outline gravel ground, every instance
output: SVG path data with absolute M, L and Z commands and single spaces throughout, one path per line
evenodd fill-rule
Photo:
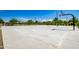
M 3 26 L 2 28 L 3 38 L 4 48 L 9 49 L 27 49 L 25 48 L 30 49 L 28 48 L 33 49 L 41 49 L 41 48 L 43 49 L 48 48 L 46 49 L 59 48 L 79 48 L 79 31 L 77 27 L 75 31 L 72 30 L 72 26 L 54 26 L 48 25 L 50 26 L 42 25 L 38 25 L 36 26 Z

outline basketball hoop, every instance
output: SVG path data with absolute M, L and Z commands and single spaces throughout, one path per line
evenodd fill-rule
M 65 16 L 69 15 L 73 17 L 73 30 L 75 30 L 75 19 L 74 21 L 75 17 L 74 15 L 69 13 L 68 14 L 64 14 L 61 10 L 61 14 L 58 16 Z

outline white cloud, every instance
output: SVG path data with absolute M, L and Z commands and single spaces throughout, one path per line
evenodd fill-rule
M 48 21 L 47 19 L 42 19 L 41 22 Z
M 22 22 L 26 21 L 30 20 L 30 19 L 22 17 L 17 18 L 21 21 L 24 21 Z M 48 21 L 52 21 L 52 19 L 44 19 L 40 20 L 38 19 L 36 20 L 41 22 Z M 34 19 L 33 21 L 35 21 Z
M 52 21 L 54 19 L 48 19 L 48 21 Z
M 43 22 L 44 21 L 52 21 L 52 19 L 42 19 L 41 21 Z
M 29 20 L 29 19 L 22 17 L 17 18 L 21 21 L 25 21 Z

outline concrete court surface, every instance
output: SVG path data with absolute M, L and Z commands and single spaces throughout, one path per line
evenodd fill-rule
M 1 29 L 2 29 L 3 41 L 4 49 L 50 49 L 55 48 L 53 49 L 62 48 L 66 48 L 73 49 L 71 48 L 75 49 L 79 48 L 79 30 L 76 26 L 76 30 L 74 31 L 72 30 L 72 26 L 59 26 L 45 25 L 29 25 L 27 26 L 2 26 Z

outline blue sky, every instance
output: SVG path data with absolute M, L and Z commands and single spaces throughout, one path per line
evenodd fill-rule
M 19 20 L 23 21 L 32 20 L 30 19 L 35 20 L 40 20 L 38 21 L 46 20 L 50 20 L 56 17 L 56 13 L 59 14 L 60 14 L 60 10 L 0 10 L 0 18 L 2 18 L 6 21 L 10 20 L 12 18 L 17 18 Z M 65 13 L 69 13 L 74 14 L 78 19 L 79 17 L 79 10 L 61 10 Z M 59 17 L 59 19 L 64 19 L 62 20 L 67 19 L 71 18 L 71 16 L 65 16 L 63 17 Z

